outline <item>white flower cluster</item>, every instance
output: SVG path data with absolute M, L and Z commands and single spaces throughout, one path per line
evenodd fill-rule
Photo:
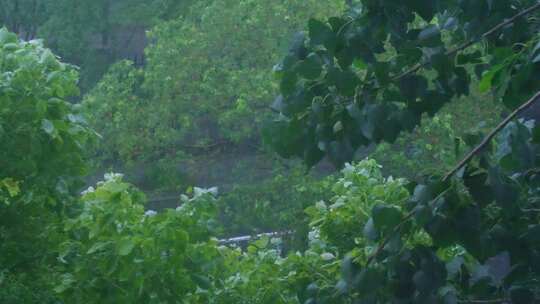
M 320 240 L 320 230 L 316 228 L 315 228 L 308 232 L 308 239 L 311 243 L 312 242 Z
M 205 194 L 210 194 L 213 196 L 217 196 L 218 194 L 218 188 L 216 187 L 212 187 L 207 189 L 196 187 L 193 188 L 194 193 L 194 197 L 198 197 Z
M 153 210 L 147 210 L 144 214 L 144 216 L 150 217 L 153 216 L 157 215 L 157 212 Z
M 120 181 L 123 177 L 124 175 L 119 173 L 115 173 L 111 172 L 112 173 L 106 173 L 104 176 L 104 178 L 105 182 L 114 181 Z
M 95 191 L 94 187 L 90 186 L 90 187 L 83 191 L 81 193 L 82 196 L 86 195 Z
M 191 198 L 187 195 L 186 194 L 182 194 L 180 198 L 182 202 L 188 202 L 197 200 L 200 197 L 206 194 L 209 194 L 216 198 L 219 192 L 217 187 L 213 187 L 205 189 L 205 188 L 194 187 L 193 190 L 193 195 Z M 179 210 L 178 207 L 177 210 Z
M 119 173 L 111 173 L 113 172 L 104 174 L 104 181 L 101 181 L 97 182 L 97 186 L 99 187 L 104 185 L 105 183 L 112 182 L 120 182 L 122 179 L 124 175 Z
M 104 180 L 102 181 L 97 182 L 97 187 L 103 186 L 105 183 L 110 182 L 117 182 L 121 181 L 124 175 L 119 173 L 111 173 L 113 172 L 104 174 Z M 83 196 L 90 193 L 95 192 L 96 189 L 94 187 L 90 186 L 90 187 L 80 193 L 83 195 Z
M 321 258 L 325 261 L 329 261 L 335 259 L 335 255 L 331 253 L 327 252 L 321 254 Z

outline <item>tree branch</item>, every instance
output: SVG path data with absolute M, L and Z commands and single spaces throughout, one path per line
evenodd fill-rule
M 397 226 L 391 231 L 379 245 L 376 250 L 368 259 L 365 266 L 367 268 L 383 250 L 384 248 L 395 234 L 401 229 L 401 227 L 413 217 L 415 213 L 414 210 L 410 212 L 409 212 Z
M 448 51 L 445 53 L 446 57 L 454 54 L 465 49 L 490 36 L 506 26 L 512 23 L 516 20 L 531 13 L 540 8 L 540 1 L 538 3 L 522 11 L 510 18 L 500 23 L 486 32 L 479 37 L 471 40 L 458 47 Z M 393 81 L 396 81 L 417 71 L 431 62 L 427 59 L 426 61 L 419 63 L 408 70 L 392 78 Z
M 448 179 L 463 167 L 479 152 L 492 140 L 494 136 L 503 129 L 510 121 L 518 116 L 522 112 L 528 108 L 536 102 L 540 97 L 540 90 L 530 99 L 525 103 L 518 108 L 508 116 L 496 127 L 486 136 L 480 144 L 479 144 L 469 153 L 450 171 L 446 174 L 443 181 L 449 180 Z
M 407 214 L 405 216 L 402 220 L 385 238 L 379 245 L 376 250 L 368 259 L 365 267 L 368 267 L 378 255 L 382 252 L 384 248 L 395 234 L 403 227 L 403 225 L 407 222 L 415 215 L 416 211 L 413 209 Z M 435 201 L 439 199 L 445 195 L 447 193 L 449 189 L 446 189 L 440 193 L 434 198 L 430 201 Z

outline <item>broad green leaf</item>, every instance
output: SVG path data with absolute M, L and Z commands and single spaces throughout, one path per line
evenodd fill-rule
M 357 290 L 362 293 L 367 294 L 372 294 L 376 292 L 380 288 L 384 286 L 384 274 L 380 271 L 376 269 L 372 268 L 364 269 L 358 274 L 357 283 Z
M 312 45 L 322 45 L 326 44 L 329 40 L 333 38 L 334 34 L 331 28 L 325 23 L 315 19 L 310 19 L 308 25 L 309 31 L 309 35 Z
M 18 45 L 15 43 L 8 43 L 3 45 L 3 50 L 7 52 L 12 52 L 18 49 Z
M 76 283 L 76 279 L 74 278 L 72 274 L 65 274 L 60 278 L 62 278 L 60 284 L 54 287 L 54 291 L 59 294 L 62 293 L 72 287 L 73 284 Z
M 123 256 L 129 255 L 131 253 L 135 246 L 135 243 L 132 238 L 126 237 L 118 241 L 117 246 L 117 251 L 118 255 Z
M 484 93 L 488 91 L 492 88 L 492 82 L 496 74 L 501 71 L 504 67 L 504 65 L 497 65 L 488 71 L 488 72 L 483 75 L 479 83 L 479 88 L 480 92 Z
M 92 254 L 101 250 L 110 244 L 110 242 L 97 242 L 91 246 L 86 253 L 88 254 Z
M 374 226 L 378 229 L 385 231 L 393 228 L 398 225 L 401 221 L 402 217 L 401 211 L 397 208 L 393 206 L 381 205 L 379 204 L 374 206 L 372 211 L 373 219 Z
M 427 27 L 420 32 L 418 38 L 420 40 L 428 40 L 433 38 L 434 37 L 438 36 L 440 32 L 439 28 L 435 25 L 431 25 Z
M 319 77 L 322 71 L 322 68 L 320 60 L 317 56 L 316 54 L 310 54 L 306 59 L 300 62 L 297 68 L 298 71 L 300 75 L 307 79 L 315 79 Z
M 103 188 L 103 189 L 112 193 L 120 193 L 128 189 L 129 189 L 129 184 L 121 182 L 108 182 Z

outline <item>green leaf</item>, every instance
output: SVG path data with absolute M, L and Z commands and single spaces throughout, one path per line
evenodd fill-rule
M 134 241 L 130 238 L 126 238 L 128 237 L 121 239 L 117 244 L 117 251 L 118 255 L 123 256 L 129 255 L 132 251 L 134 249 L 135 245 Z
M 384 274 L 380 271 L 376 269 L 372 268 L 367 268 L 369 269 L 364 269 L 359 273 L 357 278 L 355 279 L 358 292 L 365 294 L 372 294 L 376 292 L 380 288 L 384 287 Z
M 8 43 L 3 45 L 3 50 L 7 52 L 12 52 L 17 50 L 18 49 L 18 45 L 15 43 Z
M 429 22 L 432 20 L 435 14 L 435 10 L 434 8 L 436 1 L 414 0 L 408 0 L 408 5 L 426 21 Z
M 429 25 L 429 26 L 425 28 L 419 33 L 418 38 L 420 40 L 428 40 L 433 38 L 439 35 L 440 31 L 438 27 L 435 25 Z
M 342 71 L 338 69 L 334 68 L 330 69 L 327 75 L 327 78 L 330 85 L 335 85 L 341 95 L 346 96 L 353 96 L 356 88 L 359 82 L 359 81 L 355 73 L 351 71 Z
M 496 256 L 489 258 L 486 262 L 486 266 L 488 266 L 490 275 L 492 278 L 494 283 L 498 286 L 502 286 L 504 280 L 510 273 L 512 269 L 511 268 L 510 257 L 509 253 L 505 251 L 501 253 Z
M 106 183 L 102 188 L 103 189 L 106 191 L 113 193 L 120 193 L 128 189 L 129 189 L 129 184 L 120 182 L 108 182 L 110 183 Z
M 505 66 L 503 65 L 497 65 L 484 74 L 479 83 L 479 88 L 480 92 L 484 93 L 491 89 L 493 80 L 496 74 L 502 70 Z
M 428 88 L 428 84 L 427 80 L 423 77 L 415 75 L 411 75 L 401 79 L 399 84 L 400 86 L 401 92 L 406 99 L 411 102 L 415 102 L 417 98 L 422 97 L 426 92 Z
M 292 93 L 295 90 L 298 79 L 297 75 L 295 73 L 291 72 L 285 72 L 281 80 L 281 81 L 280 85 L 281 91 L 284 95 L 288 95 Z
M 318 20 L 314 19 L 310 19 L 308 23 L 309 35 L 311 44 L 315 46 L 320 45 L 324 45 L 329 51 L 333 51 L 335 47 L 335 42 L 336 38 L 334 33 L 329 25 Z
M 99 242 L 95 243 L 88 249 L 87 254 L 92 254 L 101 250 L 111 243 L 112 242 Z
M 297 69 L 298 73 L 305 78 L 311 80 L 315 79 L 319 77 L 322 71 L 321 61 L 320 60 L 317 55 L 312 53 L 304 60 L 300 62 L 299 63 Z
M 19 182 L 11 178 L 6 178 L 0 181 L 1 186 L 2 185 L 6 188 L 10 196 L 13 197 L 17 196 L 20 193 Z
M 446 268 L 448 273 L 450 277 L 454 277 L 454 276 L 458 275 L 461 270 L 461 269 L 465 262 L 465 260 L 463 257 L 459 256 L 455 257 L 454 257 L 451 261 L 446 264 Z
M 458 55 L 456 60 L 459 65 L 472 64 L 479 64 L 483 62 L 482 59 L 482 54 L 480 51 L 476 51 L 472 53 L 466 53 L 468 54 L 461 53 Z
M 334 125 L 333 127 L 333 131 L 334 133 L 338 133 L 342 131 L 343 129 L 343 123 L 341 121 L 337 121 Z
M 376 241 L 379 237 L 379 234 L 374 224 L 373 218 L 370 218 L 366 223 L 363 230 L 363 235 L 368 239 L 372 241 Z
M 16 43 L 17 41 L 17 35 L 8 31 L 5 27 L 1 27 L 3 28 L 0 28 L 0 45 L 3 45 L 11 43 Z
M 372 213 L 374 225 L 378 230 L 387 231 L 394 228 L 396 226 L 401 222 L 402 216 L 401 211 L 397 207 L 393 206 L 377 204 L 373 208 Z
M 76 279 L 74 278 L 72 274 L 63 274 L 62 277 L 61 283 L 55 287 L 54 286 L 54 291 L 57 293 L 62 293 L 67 290 L 75 283 L 76 283 Z
M 319 147 L 319 145 L 315 146 L 310 146 L 305 150 L 304 155 L 304 160 L 309 169 L 310 168 L 318 163 L 323 159 L 325 155 L 323 151 Z
M 360 58 L 356 58 L 352 63 L 354 67 L 358 70 L 365 70 L 367 68 L 367 64 L 361 59 Z

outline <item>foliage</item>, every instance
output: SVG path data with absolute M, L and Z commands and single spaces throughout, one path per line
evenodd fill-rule
M 67 303 L 77 302 L 86 303 L 140 303 L 177 303 L 211 282 L 217 273 L 220 260 L 215 242 L 210 238 L 215 225 L 214 221 L 216 206 L 212 194 L 202 189 L 196 188 L 193 197 L 184 196 L 181 207 L 157 214 L 151 211 L 144 212 L 144 196 L 130 185 L 121 181 L 121 175 L 107 174 L 103 182 L 98 183 L 97 189 L 90 188 L 84 192 L 80 204 L 81 212 L 75 217 L 65 222 L 65 230 L 72 237 L 63 244 L 60 259 L 65 265 L 66 269 L 61 277 L 61 283 L 54 289 L 60 293 Z
M 233 250 L 226 248 L 222 248 L 222 252 L 224 257 L 228 263 L 226 270 L 222 278 L 222 286 L 217 288 L 208 290 L 205 298 L 201 303 L 268 303 L 297 303 L 294 290 L 289 289 L 286 281 L 281 279 L 280 275 L 286 271 L 283 266 L 284 259 L 280 257 L 279 252 L 274 249 L 267 248 L 270 243 L 270 239 L 262 239 L 251 245 L 246 253 L 242 253 L 239 249 Z
M 446 52 L 470 37 L 476 37 L 498 22 L 519 12 L 531 1 L 513 6 L 511 1 L 488 6 L 488 1 L 480 1 L 478 5 L 471 5 L 458 1 L 437 1 L 437 6 L 414 2 L 408 3 L 367 1 L 353 14 L 331 18 L 326 23 L 311 18 L 308 27 L 308 32 L 300 35 L 301 39 L 277 67 L 277 75 L 281 79 L 280 88 L 282 94 L 275 100 L 273 107 L 282 114 L 272 122 L 268 130 L 268 140 L 281 155 L 302 157 L 311 166 L 327 155 L 338 165 L 351 158 L 358 147 L 383 141 L 393 142 L 402 130 L 411 130 L 419 123 L 423 113 L 432 115 L 455 97 L 469 95 L 470 73 L 486 71 L 489 66 L 496 66 L 496 70 L 481 80 L 481 87 L 490 87 L 491 74 L 501 73 L 505 54 L 515 58 L 533 47 L 532 41 L 515 54 L 507 47 L 515 43 L 523 43 L 532 37 L 533 27 L 523 18 L 515 20 L 514 25 L 505 30 L 503 35 L 487 37 L 486 43 L 495 46 L 471 53 L 460 49 L 446 55 Z M 387 9 L 397 12 L 391 17 L 381 13 Z M 515 83 L 516 87 L 533 85 L 526 81 Z M 514 100 L 520 97 L 508 95 L 505 100 Z M 425 70 L 429 73 L 414 73 L 419 69 Z M 409 67 L 416 67 L 412 72 L 406 72 Z M 443 42 L 442 35 L 448 36 Z M 513 60 L 505 63 L 517 63 Z
M 238 142 L 255 141 L 258 136 L 258 126 L 267 114 L 266 104 L 276 90 L 270 71 L 274 63 L 285 50 L 287 37 L 311 16 L 323 16 L 342 7 L 342 1 L 321 2 L 317 1 L 215 1 L 209 4 L 204 1 L 193 6 L 187 16 L 159 23 L 149 32 L 150 39 L 155 42 L 146 49 L 147 63 L 143 70 L 136 69 L 125 62 L 118 63 L 84 100 L 90 122 L 105 139 L 99 149 L 107 160 L 115 157 L 124 162 L 144 159 L 177 158 L 187 153 L 196 154 Z
M 347 15 L 326 21 L 310 20 L 305 39 L 284 58 L 278 69 L 281 94 L 273 105 L 280 113 L 267 131 L 268 142 L 284 157 L 302 157 L 310 167 L 327 155 L 338 166 L 352 158 L 356 149 L 364 145 L 395 141 L 400 132 L 409 131 L 419 124 L 423 114 L 435 115 L 444 104 L 460 96 L 469 96 L 472 79 L 479 78 L 480 92 L 490 92 L 510 110 L 516 109 L 538 90 L 538 50 L 537 23 L 529 15 L 540 7 L 535 1 L 363 1 L 358 9 Z M 536 172 L 538 153 L 536 130 L 531 124 L 515 123 L 503 130 L 494 153 L 482 143 L 484 153 L 473 160 L 469 157 L 446 177 L 428 177 L 413 188 L 411 199 L 403 210 L 386 207 L 373 210 L 364 230 L 376 244 L 376 249 L 365 261 L 344 260 L 344 275 L 337 287 L 341 292 L 363 303 L 409 302 L 420 303 L 494 302 L 527 303 L 538 301 L 539 270 L 534 266 L 540 249 L 533 239 L 538 219 Z M 433 240 L 429 243 L 406 246 L 408 239 L 425 230 Z M 485 47 L 473 49 L 467 48 L 482 39 Z M 462 253 L 449 260 L 448 251 L 457 250 Z
M 229 191 L 222 194 L 219 199 L 219 219 L 224 228 L 224 236 L 251 235 L 267 232 L 278 232 L 294 231 L 295 233 L 283 237 L 286 247 L 299 248 L 305 247 L 307 239 L 308 220 L 303 210 L 312 205 L 315 201 L 329 198 L 334 179 L 332 175 L 321 180 L 312 174 L 306 174 L 304 167 L 294 167 L 285 171 L 278 167 L 274 171 L 273 177 L 255 184 L 237 184 Z
M 374 160 L 367 160 L 354 167 L 348 163 L 342 171 L 343 177 L 338 180 L 333 187 L 334 197 L 329 205 L 321 201 L 314 206 L 308 207 L 307 212 L 311 215 L 312 225 L 316 226 L 322 239 L 331 241 L 332 245 L 336 247 L 339 252 L 348 252 L 355 247 L 360 247 L 361 242 L 358 238 L 358 232 L 363 230 L 373 207 L 393 205 L 400 209 L 409 197 L 408 191 L 403 186 L 404 180 L 384 179 L 377 164 Z
M 85 163 L 82 157 L 83 145 L 91 135 L 82 118 L 77 113 L 77 108 L 66 100 L 77 93 L 77 74 L 74 68 L 61 62 L 38 41 L 26 42 L 18 41 L 17 36 L 4 29 L 0 29 L 0 142 L 4 148 L 0 150 L 0 253 L 0 273 L 7 278 L 5 284 L 31 284 L 34 280 L 38 286 L 42 280 L 18 274 L 22 272 L 32 272 L 43 268 L 46 274 L 48 267 L 47 262 L 54 258 L 53 248 L 56 241 L 62 238 L 61 233 L 56 229 L 62 213 L 68 209 L 71 196 L 80 185 L 78 179 L 84 173 Z M 9 301 L 8 294 L 3 293 L 0 302 Z
M 40 281 L 41 279 L 26 273 L 18 273 L 20 274 L 2 272 L 4 273 L 0 273 L 0 286 L 3 286 L 0 290 L 0 298 L 4 304 L 33 303 L 40 303 L 49 304 L 58 303 L 58 299 L 55 294 L 50 291 L 50 283 Z
M 440 109 L 461 97 L 470 97 L 476 86 L 516 115 L 539 98 L 538 85 L 540 49 L 537 18 L 531 17 L 540 7 L 536 1 L 420 1 L 355 1 L 346 15 L 323 21 L 309 19 L 307 32 L 296 35 L 288 54 L 275 68 L 281 93 L 272 106 L 278 113 L 265 131 L 266 141 L 284 157 L 302 157 L 309 167 L 327 157 L 344 170 L 329 192 L 326 180 L 319 195 L 308 177 L 278 178 L 267 185 L 271 193 L 297 178 L 301 186 L 279 194 L 294 202 L 286 212 L 263 216 L 255 213 L 280 210 L 281 205 L 263 206 L 263 211 L 248 208 L 253 188 L 224 197 L 224 206 L 242 209 L 267 226 L 305 220 L 298 212 L 312 195 L 330 197 L 306 208 L 309 226 L 307 250 L 280 254 L 281 241 L 263 238 L 248 245 L 246 251 L 219 245 L 215 191 L 193 188 L 192 196 L 181 196 L 181 206 L 158 213 L 144 209 L 144 195 L 116 174 L 109 174 L 96 187 L 85 190 L 76 202 L 73 196 L 85 166 L 81 155 L 92 133 L 67 98 L 77 93 L 75 69 L 62 63 L 38 41 L 22 42 L 5 30 L 0 31 L 0 141 L 5 148 L 0 153 L 0 302 L 126 303 L 320 303 L 534 303 L 540 301 L 540 184 L 540 126 L 533 121 L 506 119 L 455 167 L 448 165 L 468 148 L 440 151 L 430 160 L 443 162 L 440 168 L 419 158 L 410 168 L 435 175 L 422 177 L 413 182 L 383 176 L 377 163 L 371 160 L 348 164 L 359 147 L 407 140 L 398 136 L 407 131 L 437 127 L 436 139 L 420 137 L 417 144 L 448 147 L 455 141 L 461 145 L 477 145 L 479 134 L 470 135 L 462 118 L 446 119 Z M 106 121 L 105 147 L 126 133 L 134 135 L 113 146 L 120 154 L 101 148 L 105 159 L 150 160 L 179 157 L 222 144 L 248 142 L 257 137 L 255 125 L 267 115 L 256 111 L 273 89 L 267 74 L 262 72 L 282 47 L 274 44 L 292 29 L 283 27 L 340 4 L 273 2 L 261 4 L 246 0 L 195 5 L 191 15 L 159 24 L 153 32 L 156 42 L 148 51 L 150 65 L 142 70 L 120 62 L 84 103 L 95 126 Z M 282 13 L 289 10 L 299 15 L 291 21 Z M 418 128 L 424 115 L 436 117 Z M 154 117 L 143 120 L 137 110 Z M 445 166 L 451 168 L 444 177 L 439 176 Z M 238 49 L 231 41 L 245 41 Z M 441 129 L 452 133 L 443 139 Z
M 386 179 L 382 177 L 379 166 L 372 160 L 366 160 L 357 164 L 349 165 L 342 171 L 341 176 L 331 191 L 334 196 L 326 203 L 322 201 L 305 209 L 310 219 L 309 246 L 304 252 L 292 252 L 285 257 L 280 257 L 272 246 L 272 240 L 262 239 L 250 244 L 244 254 L 234 250 L 223 252 L 236 258 L 232 264 L 230 274 L 226 273 L 223 278 L 225 284 L 211 291 L 210 303 L 352 303 L 353 298 L 336 293 L 336 285 L 341 276 L 341 259 L 347 256 L 353 256 L 359 260 L 366 260 L 366 255 L 375 249 L 368 236 L 364 236 L 362 232 L 364 225 L 369 225 L 367 213 L 380 207 L 402 209 L 408 198 L 408 192 L 404 186 L 404 180 Z M 410 244 L 429 241 L 429 237 L 419 234 Z
M 61 0 L 1 0 L 0 5 L 0 23 L 26 40 L 40 38 L 45 40 L 45 44 L 67 61 L 81 66 L 81 85 L 84 91 L 90 89 L 99 79 L 109 66 L 121 56 L 125 41 L 125 36 L 133 35 L 133 31 L 141 27 L 149 27 L 160 21 L 178 17 L 185 13 L 192 2 L 191 0 L 158 0 L 154 1 L 132 0 L 111 1 L 107 0 L 85 1 Z
M 383 167 L 383 171 L 385 175 L 405 177 L 412 179 L 418 179 L 427 174 L 444 174 L 466 153 L 467 145 L 474 142 L 474 138 L 481 134 L 485 133 L 498 122 L 501 112 L 501 106 L 493 101 L 491 97 L 475 92 L 466 98 L 462 98 L 446 106 L 438 113 L 432 117 L 424 117 L 421 125 L 417 126 L 411 133 L 401 133 L 393 144 L 383 142 L 377 145 L 374 151 L 370 153 L 370 157 L 376 159 Z

